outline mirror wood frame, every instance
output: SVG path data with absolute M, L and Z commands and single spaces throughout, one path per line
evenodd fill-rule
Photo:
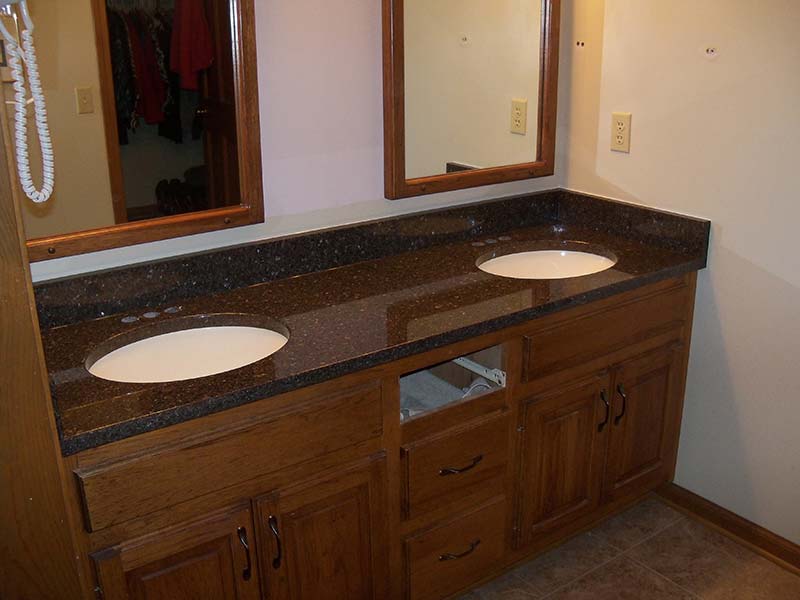
M 384 99 L 384 181 L 386 199 L 396 199 L 552 175 L 554 175 L 558 79 L 558 65 L 560 30 L 560 0 L 542 0 L 538 126 L 535 161 L 526 163 L 406 179 L 406 159 L 404 47 L 404 0 L 383 0 L 383 77 Z
M 29 260 L 33 262 L 189 235 L 264 222 L 263 182 L 262 182 L 254 4 L 254 0 L 230 0 L 232 52 L 233 59 L 240 191 L 242 201 L 239 205 L 132 222 L 125 222 L 106 227 L 27 240 Z M 114 98 L 113 83 L 105 0 L 92 0 L 100 80 L 100 88 L 112 193 L 110 199 L 116 220 L 126 219 L 121 165 L 117 133 L 116 113 L 113 103 L 106 100 Z

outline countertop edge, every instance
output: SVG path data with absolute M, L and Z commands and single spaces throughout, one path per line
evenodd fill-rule
M 567 297 L 558 301 L 454 330 L 435 336 L 388 348 L 339 363 L 330 365 L 234 393 L 185 405 L 70 437 L 63 437 L 57 414 L 57 419 L 62 455 L 66 457 L 101 446 L 220 412 L 321 383 L 335 378 L 376 367 L 386 363 L 436 349 L 474 337 L 491 333 L 567 309 L 603 299 L 648 285 L 703 269 L 708 265 L 705 255 L 683 263 L 600 288 L 587 293 Z

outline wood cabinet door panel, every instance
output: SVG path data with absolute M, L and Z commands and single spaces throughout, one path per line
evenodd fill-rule
M 261 567 L 270 600 L 293 600 L 379 599 L 385 597 L 386 575 L 386 549 L 384 494 L 385 478 L 385 460 L 381 458 L 359 468 L 344 471 L 265 496 L 256 502 L 259 533 L 263 550 Z
M 98 581 L 105 600 L 255 600 L 260 597 L 259 582 L 251 514 L 249 509 L 241 507 L 232 510 L 219 512 L 197 521 L 166 529 L 139 539 L 126 542 L 93 555 L 98 575 Z
M 605 371 L 553 392 L 533 397 L 523 403 L 521 414 L 522 434 L 519 486 L 518 546 L 527 543 L 537 534 L 553 530 L 592 511 L 599 505 L 603 468 L 610 414 L 605 402 L 609 400 L 610 378 Z
M 612 499 L 646 490 L 668 479 L 672 469 L 679 435 L 682 387 L 682 345 L 674 344 L 667 348 L 631 359 L 618 367 L 614 378 L 613 413 L 610 426 L 611 430 L 604 488 L 604 497 Z

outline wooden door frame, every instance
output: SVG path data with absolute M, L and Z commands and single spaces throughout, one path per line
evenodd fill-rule
M 236 90 L 237 136 L 241 201 L 240 205 L 133 222 L 127 222 L 120 157 L 116 113 L 113 103 L 114 93 L 105 0 L 92 0 L 104 123 L 112 199 L 116 225 L 77 232 L 32 239 L 27 242 L 29 260 L 33 262 L 241 226 L 264 222 L 264 207 L 261 162 L 257 60 L 255 29 L 254 0 L 231 0 L 231 34 L 233 42 L 234 79 Z
M 556 132 L 561 0 L 542 0 L 540 47 L 540 70 L 537 129 L 536 160 L 531 162 L 407 179 L 405 151 L 406 144 L 405 117 L 404 0 L 383 0 L 383 87 L 384 109 L 384 183 L 386 199 L 396 199 L 552 175 L 555 169 L 555 144 Z
M 77 548 L 74 525 L 65 496 L 67 480 L 59 443 L 42 346 L 19 203 L 20 197 L 15 168 L 9 152 L 11 144 L 6 118 L 0 118 L 3 142 L 0 146 L 0 307 L 0 347 L 4 361 L 0 374 L 0 453 L 3 465 L 0 471 L 0 567 L 0 598 L 40 598 L 44 600 L 74 599 L 87 597 L 81 565 L 83 558 Z

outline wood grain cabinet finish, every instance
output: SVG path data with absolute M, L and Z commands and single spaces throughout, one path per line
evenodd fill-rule
M 168 600 L 201 598 L 205 600 L 257 600 L 260 596 L 258 568 L 250 507 L 238 507 L 231 510 L 212 514 L 199 520 L 160 531 L 140 539 L 128 541 L 93 555 L 103 600 Z
M 670 479 L 676 456 L 682 408 L 683 386 L 683 346 L 677 343 L 653 352 L 635 357 L 619 365 L 615 370 L 609 451 L 606 465 L 604 496 L 609 500 L 627 496 L 634 496 Z
M 88 527 L 80 532 L 105 600 L 263 599 L 268 600 L 439 600 L 467 590 L 515 563 L 583 529 L 672 478 L 677 452 L 696 277 L 690 275 L 554 314 L 541 319 L 288 394 L 168 429 L 70 458 L 76 478 L 72 512 L 84 511 Z M 497 393 L 471 399 L 401 424 L 399 413 L 399 376 L 496 344 L 506 345 L 508 386 Z
M 604 460 L 610 420 L 610 374 L 604 371 L 552 392 L 547 392 L 524 401 L 520 412 L 521 454 L 518 477 L 520 514 L 520 521 L 517 547 L 530 541 L 538 534 L 551 532 L 568 523 L 595 510 L 600 503 Z
M 497 494 L 498 489 L 502 489 L 508 458 L 508 416 L 503 412 L 488 418 L 403 447 L 401 451 L 404 500 L 404 514 L 407 519 L 467 497 L 474 497 L 478 502 Z
M 475 583 L 490 573 L 502 561 L 505 545 L 505 501 L 501 498 L 453 520 L 408 538 L 404 542 L 406 573 L 406 597 L 410 600 L 432 600 L 446 597 Z
M 360 467 L 335 472 L 321 479 L 314 479 L 285 490 L 280 490 L 258 499 L 255 503 L 261 549 L 261 568 L 264 579 L 265 597 L 271 600 L 381 600 L 388 597 L 387 580 L 388 547 L 385 514 L 385 459 L 380 457 Z

